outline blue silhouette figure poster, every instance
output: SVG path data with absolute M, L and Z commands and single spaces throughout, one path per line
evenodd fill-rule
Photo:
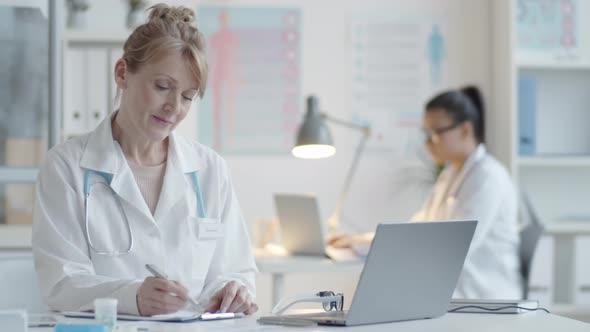
M 445 48 L 445 41 L 443 36 L 439 29 L 438 25 L 434 24 L 428 38 L 428 44 L 427 48 L 428 58 L 430 69 L 430 76 L 433 87 L 440 84 L 442 80 L 442 68 L 446 53 Z

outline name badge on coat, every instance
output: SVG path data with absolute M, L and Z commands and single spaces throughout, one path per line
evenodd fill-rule
M 218 239 L 223 237 L 225 233 L 225 225 L 221 223 L 219 219 L 211 218 L 195 218 L 194 222 L 196 222 L 197 228 L 196 226 L 197 236 L 198 240 L 211 239 Z

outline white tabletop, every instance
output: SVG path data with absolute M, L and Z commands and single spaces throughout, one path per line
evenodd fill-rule
M 545 233 L 552 235 L 590 235 L 590 221 L 572 221 L 565 220 L 556 222 L 545 224 Z
M 519 315 L 505 314 L 447 314 L 441 318 L 381 324 L 359 326 L 342 328 L 321 326 L 307 327 L 287 327 L 268 325 L 261 325 L 256 322 L 256 317 L 251 317 L 233 320 L 209 322 L 179 323 L 127 322 L 122 324 L 139 324 L 136 326 L 149 327 L 149 332 L 180 332 L 231 331 L 286 331 L 290 332 L 307 331 L 313 331 L 317 332 L 342 330 L 351 331 L 381 331 L 426 332 L 430 331 L 443 332 L 448 331 L 459 332 L 463 331 L 468 332 L 476 331 L 481 332 L 497 332 L 524 331 L 545 332 L 565 331 L 572 332 L 590 331 L 590 324 L 542 312 L 533 312 Z M 29 332 L 51 332 L 54 328 L 31 328 Z
M 256 255 L 256 263 L 260 272 L 267 273 L 304 273 L 328 271 L 333 272 L 360 272 L 364 266 L 364 261 L 360 259 L 356 261 L 344 262 L 339 262 L 326 258 L 315 256 L 272 256 Z

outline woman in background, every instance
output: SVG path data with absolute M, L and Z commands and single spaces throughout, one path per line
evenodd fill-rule
M 423 120 L 423 127 L 427 148 L 436 163 L 444 163 L 445 167 L 436 182 L 433 190 L 422 209 L 413 216 L 412 221 L 436 221 L 473 219 L 479 221 L 460 277 L 453 296 L 457 298 L 486 299 L 517 299 L 522 297 L 522 278 L 520 274 L 519 251 L 519 237 L 517 219 L 517 195 L 507 170 L 492 156 L 486 150 L 484 143 L 484 108 L 480 91 L 475 87 L 466 87 L 459 90 L 452 90 L 437 95 L 426 104 Z M 372 233 L 360 237 L 345 235 L 332 238 L 330 244 L 337 247 L 346 247 L 356 242 L 372 239 Z

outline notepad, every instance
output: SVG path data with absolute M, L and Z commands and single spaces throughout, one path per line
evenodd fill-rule
M 53 314 L 29 314 L 28 319 L 28 326 L 29 328 L 34 327 L 53 327 L 57 324 L 57 320 Z
M 539 308 L 538 300 L 489 300 L 483 299 L 479 300 L 473 299 L 452 299 L 448 311 L 452 311 L 458 313 L 477 313 L 516 314 L 529 312 Z
M 231 319 L 244 317 L 244 313 L 200 313 L 182 310 L 175 313 L 162 315 L 146 316 L 140 316 L 125 314 L 118 314 L 116 319 L 126 321 L 147 321 L 170 322 L 185 322 L 214 320 Z M 69 311 L 61 313 L 66 317 L 75 318 L 94 318 L 94 312 L 75 312 Z

